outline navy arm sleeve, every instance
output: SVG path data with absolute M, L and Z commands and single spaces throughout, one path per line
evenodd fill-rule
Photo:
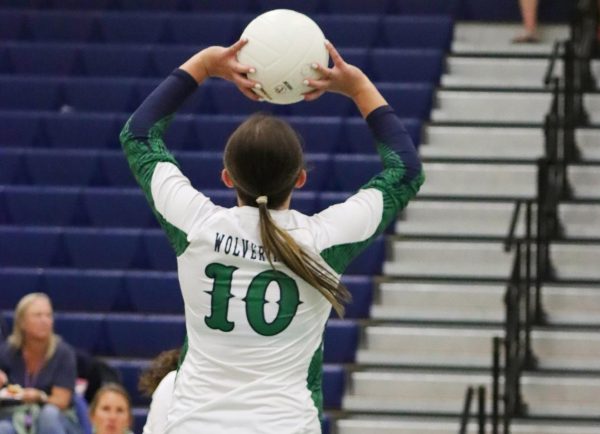
M 164 134 L 176 111 L 183 103 L 197 88 L 197 83 L 188 73 L 180 69 L 176 69 L 148 96 L 130 118 L 120 133 L 120 140 L 131 170 L 136 180 L 141 187 L 157 219 L 161 225 L 177 255 L 181 254 L 188 247 L 187 236 L 183 231 L 167 221 L 165 217 L 158 212 L 151 190 L 152 177 L 157 164 L 164 162 L 179 166 L 175 158 L 168 151 L 164 142 Z
M 398 214 L 417 193 L 425 178 L 419 156 L 410 136 L 400 120 L 396 115 L 392 107 L 386 105 L 373 110 L 366 118 L 367 123 L 376 142 L 376 146 L 383 164 L 383 170 L 375 176 L 360 189 L 375 189 L 381 192 L 383 203 L 382 213 L 379 217 L 379 223 L 373 233 L 365 240 L 358 242 L 337 245 L 322 251 L 321 255 L 331 267 L 339 273 L 343 272 L 352 260 L 378 237 L 396 219 Z

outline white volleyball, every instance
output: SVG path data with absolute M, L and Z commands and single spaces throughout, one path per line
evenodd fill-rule
M 276 104 L 290 104 L 302 101 L 304 93 L 313 90 L 302 82 L 308 78 L 319 78 L 319 73 L 312 68 L 313 62 L 328 66 L 329 56 L 324 44 L 325 40 L 324 34 L 316 23 L 306 15 L 288 9 L 279 9 L 267 12 L 257 17 L 248 24 L 240 37 L 250 40 L 238 53 L 238 60 L 242 63 L 254 67 L 257 72 L 247 75 L 262 85 L 262 89 L 254 91 L 266 101 Z

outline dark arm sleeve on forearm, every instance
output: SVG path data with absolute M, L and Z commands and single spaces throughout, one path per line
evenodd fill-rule
M 409 182 L 414 179 L 421 173 L 422 169 L 420 158 L 409 134 L 400 120 L 396 115 L 392 107 L 385 105 L 374 110 L 367 116 L 366 120 L 371 132 L 379 146 L 383 145 L 398 156 L 405 170 L 403 182 Z M 383 163 L 385 168 L 397 166 L 398 162 L 396 159 L 383 158 Z
M 186 72 L 180 69 L 175 69 L 146 99 L 135 112 L 131 117 L 129 127 L 130 131 L 134 137 L 143 137 L 147 136 L 151 128 L 160 120 L 176 112 L 178 108 L 182 105 L 186 98 L 192 94 L 198 86 L 195 80 Z
M 178 166 L 176 159 L 167 150 L 163 137 L 175 113 L 183 103 L 197 88 L 197 83 L 188 73 L 180 69 L 176 69 L 148 96 L 130 118 L 120 133 L 120 141 L 132 172 L 143 191 L 160 224 L 166 232 L 170 242 L 179 256 L 187 246 L 186 235 L 167 221 L 156 209 L 151 190 L 152 177 L 157 164 L 164 162 Z

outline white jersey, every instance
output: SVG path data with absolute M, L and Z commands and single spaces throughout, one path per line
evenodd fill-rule
M 310 368 L 321 370 L 321 363 L 312 361 L 320 358 L 323 331 L 332 306 L 319 292 L 297 276 L 282 263 L 275 263 L 276 271 L 272 269 L 264 255 L 260 239 L 258 208 L 248 206 L 229 208 L 217 207 L 205 196 L 193 188 L 175 165 L 160 162 L 154 172 L 151 189 L 157 211 L 168 221 L 187 234 L 188 247 L 178 258 L 178 274 L 185 304 L 188 350 L 176 381 L 173 403 L 169 412 L 167 430 L 169 434 L 226 433 L 320 433 L 318 411 L 308 384 Z M 380 223 L 383 207 L 382 193 L 375 188 L 361 191 L 342 204 L 336 205 L 312 217 L 291 210 L 270 211 L 275 222 L 290 234 L 302 248 L 318 257 L 325 250 L 335 246 L 364 241 L 373 235 Z
M 177 375 L 177 371 L 171 371 L 162 379 L 152 395 L 152 399 L 148 413 L 146 423 L 143 428 L 143 434 L 163 434 L 166 430 L 168 410 L 169 410 L 172 400 L 176 375 Z
M 198 85 L 186 71 L 174 71 L 144 102 L 121 131 L 120 139 L 132 171 L 146 196 L 177 255 L 179 281 L 184 299 L 188 349 L 176 379 L 172 404 L 168 413 L 166 434 L 316 434 L 320 432 L 319 416 L 322 409 L 321 383 L 323 332 L 332 307 L 323 296 L 281 263 L 275 262 L 275 270 L 266 260 L 260 238 L 258 209 L 250 206 L 227 208 L 217 206 L 207 197 L 192 187 L 165 146 L 163 136 L 173 114 Z M 390 107 L 381 106 L 369 114 L 366 120 L 377 142 L 377 150 L 382 158 L 383 170 L 346 201 L 310 217 L 291 210 L 269 211 L 277 224 L 291 235 L 302 248 L 339 276 L 354 258 L 391 223 L 417 192 L 424 179 L 420 163 L 410 137 Z

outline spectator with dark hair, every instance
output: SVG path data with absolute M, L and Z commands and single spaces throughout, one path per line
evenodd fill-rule
M 79 434 L 82 430 L 73 409 L 73 395 L 77 373 L 74 350 L 53 332 L 53 312 L 50 300 L 45 293 L 31 293 L 21 299 L 15 309 L 13 330 L 6 342 L 0 345 L 0 386 L 7 385 L 6 391 L 16 405 L 7 406 L 0 410 L 0 434 L 13 434 L 32 429 L 38 434 Z
M 143 430 L 143 434 L 161 434 L 165 432 L 168 411 L 172 398 L 177 368 L 181 352 L 179 349 L 173 349 L 159 354 L 154 360 L 150 368 L 143 372 L 139 381 L 139 388 L 141 392 L 148 396 L 152 396 L 152 400 L 146 423 Z

